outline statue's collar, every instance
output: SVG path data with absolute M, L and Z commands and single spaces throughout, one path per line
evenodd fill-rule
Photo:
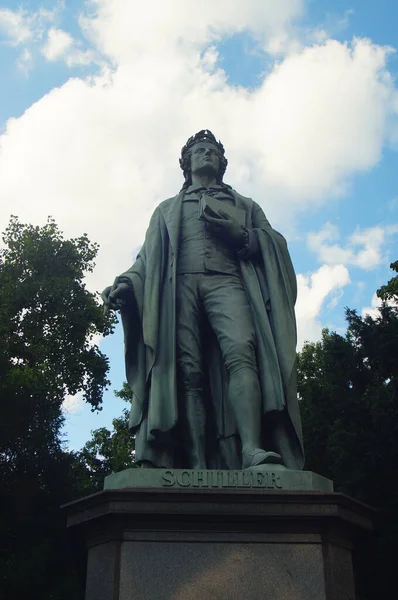
M 229 194 L 231 194 L 231 186 L 230 186 L 226 184 L 219 185 L 221 184 L 214 184 L 208 187 L 196 185 L 192 185 L 188 187 L 185 191 L 185 194 L 188 195 L 192 194 L 196 194 L 200 192 L 213 191 L 223 191 Z

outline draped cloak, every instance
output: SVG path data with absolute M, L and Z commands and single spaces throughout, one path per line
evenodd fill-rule
M 125 343 L 126 377 L 133 394 L 129 425 L 132 433 L 136 435 L 136 461 L 148 461 L 157 467 L 178 468 L 180 464 L 179 428 L 182 415 L 178 381 L 176 337 L 176 272 L 183 197 L 184 191 L 164 201 L 155 209 L 147 231 L 145 241 L 132 267 L 120 276 L 131 283 L 133 294 L 130 301 L 121 312 Z M 251 260 L 239 260 L 242 277 L 250 305 L 256 334 L 256 350 L 262 398 L 262 423 L 263 447 L 280 453 L 286 467 L 293 469 L 303 469 L 302 431 L 297 398 L 296 375 L 296 326 L 294 308 L 297 292 L 297 283 L 285 238 L 271 227 L 259 205 L 231 189 L 236 206 L 246 211 L 248 227 L 257 238 L 259 250 Z M 228 382 L 215 336 L 206 352 L 207 360 L 204 364 L 208 377 L 208 388 L 217 451 L 211 460 L 210 468 L 242 468 L 236 424 L 227 397 Z

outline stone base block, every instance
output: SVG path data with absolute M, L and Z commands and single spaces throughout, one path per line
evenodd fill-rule
M 235 489 L 256 488 L 265 490 L 269 489 L 282 490 L 314 490 L 328 492 L 333 492 L 333 482 L 311 471 L 299 471 L 291 470 L 275 465 L 263 465 L 252 469 L 240 470 L 222 470 L 156 469 L 132 468 L 109 475 L 105 478 L 104 489 L 143 488 L 186 488 L 201 489 L 214 488 Z
M 88 552 L 86 600 L 242 600 L 355 600 L 351 551 L 358 533 L 371 528 L 371 509 L 341 494 L 315 491 L 291 491 L 261 488 L 189 488 L 169 486 L 141 488 L 110 489 L 67 505 L 68 526 L 87 542 Z

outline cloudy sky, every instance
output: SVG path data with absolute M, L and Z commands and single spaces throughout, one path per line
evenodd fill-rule
M 376 307 L 374 291 L 391 276 L 388 263 L 398 258 L 398 92 L 396 80 L 398 72 L 398 6 L 395 0 L 227 0 L 59 0 L 4 1 L 0 5 L 0 230 L 4 230 L 12 212 L 23 221 L 42 225 L 51 214 L 68 237 L 86 233 L 101 246 L 95 271 L 88 283 L 92 290 L 101 290 L 130 265 L 144 235 L 150 215 L 157 203 L 179 191 L 183 178 L 177 162 L 180 149 L 190 134 L 209 127 L 226 147 L 229 165 L 224 181 L 260 203 L 273 226 L 287 237 L 298 277 L 299 291 L 297 310 L 300 347 L 304 340 L 318 340 L 323 326 L 343 332 L 345 305 L 363 312 Z M 68 400 L 65 434 L 71 448 L 79 448 L 88 439 L 90 430 L 108 423 L 122 411 L 111 390 L 120 388 L 124 377 L 121 328 L 100 345 L 112 361 L 112 389 L 104 395 L 104 412 L 94 416 L 77 398 Z

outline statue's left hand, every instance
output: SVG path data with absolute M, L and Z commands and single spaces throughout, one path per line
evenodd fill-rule
M 237 249 L 241 248 L 244 243 L 244 237 L 243 230 L 237 220 L 224 211 L 220 210 L 219 213 L 221 218 L 211 216 L 207 214 L 205 216 L 210 231 L 227 244 Z
M 101 295 L 104 305 L 105 312 L 109 309 L 115 310 L 119 310 L 126 305 L 126 299 L 128 296 L 130 289 L 127 283 L 123 282 L 120 282 L 118 276 L 114 282 L 113 286 L 109 286 L 105 288 Z

